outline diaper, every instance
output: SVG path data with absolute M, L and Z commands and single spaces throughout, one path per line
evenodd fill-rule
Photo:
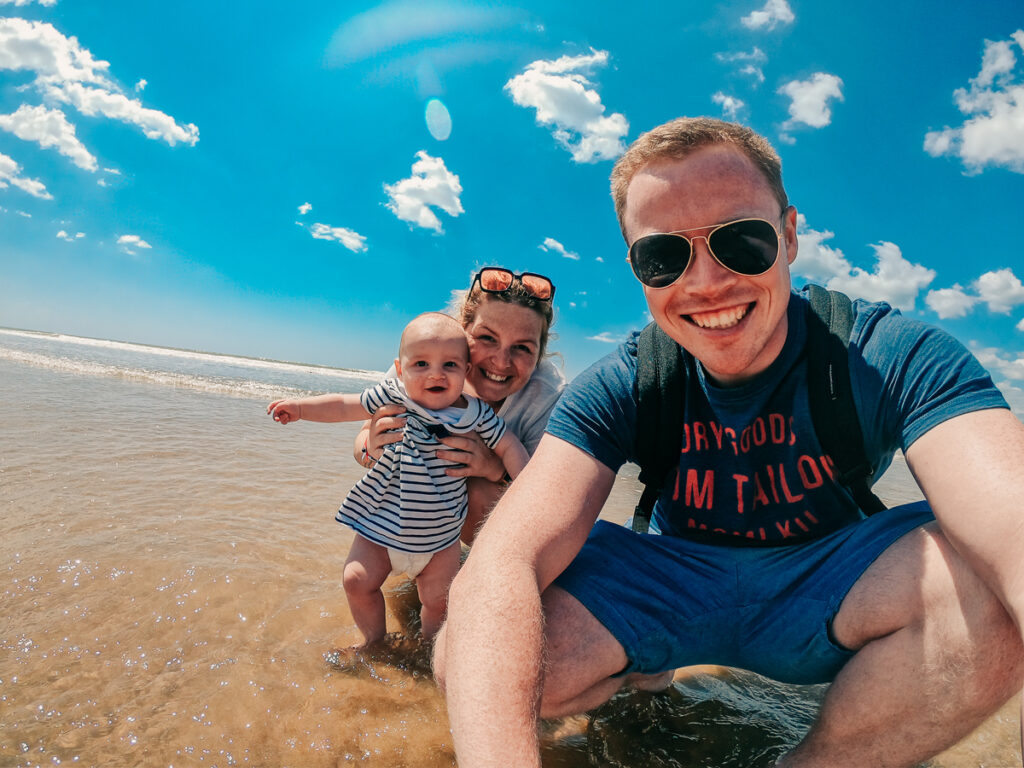
M 417 576 L 430 561 L 434 553 L 415 553 L 403 551 L 391 548 L 387 548 L 388 553 L 392 567 L 392 575 L 399 575 L 404 573 L 411 579 L 415 579 Z

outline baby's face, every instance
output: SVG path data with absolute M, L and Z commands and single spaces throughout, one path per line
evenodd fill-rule
M 468 370 L 468 345 L 465 336 L 441 338 L 406 334 L 396 366 L 408 394 L 414 402 L 429 409 L 438 410 L 452 405 L 458 401 L 462 392 Z

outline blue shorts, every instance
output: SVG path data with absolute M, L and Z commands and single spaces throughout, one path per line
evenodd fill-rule
M 838 645 L 830 636 L 831 623 L 848 591 L 875 559 L 902 535 L 934 519 L 926 501 L 889 509 L 819 539 L 802 544 L 771 547 L 732 547 L 654 534 L 640 534 L 605 521 L 598 521 L 579 554 L 554 583 L 578 599 L 620 642 L 629 661 L 620 674 L 633 672 L 650 673 L 697 664 L 714 664 L 747 669 L 785 683 L 805 684 L 830 682 L 855 652 Z

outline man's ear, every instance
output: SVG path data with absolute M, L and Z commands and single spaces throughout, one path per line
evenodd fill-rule
M 787 208 L 784 218 L 784 230 L 783 234 L 787 252 L 787 259 L 789 264 L 793 263 L 797 256 L 798 248 L 797 225 L 797 209 L 792 205 Z
M 394 363 L 396 370 L 397 376 L 401 377 L 402 375 L 401 363 L 399 358 L 395 358 Z

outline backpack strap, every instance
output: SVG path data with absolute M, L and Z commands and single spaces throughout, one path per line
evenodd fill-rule
M 854 402 L 849 367 L 849 342 L 853 324 L 852 301 L 845 295 L 813 284 L 808 286 L 808 296 L 812 310 L 808 315 L 807 363 L 809 403 L 813 425 L 820 444 L 826 454 L 833 458 L 836 480 L 849 490 L 858 506 L 867 515 L 873 514 L 887 508 L 871 490 L 869 481 L 874 473 L 864 447 L 863 435 Z
M 682 434 L 684 364 L 680 346 L 655 324 L 651 322 L 642 331 L 638 340 L 638 366 L 637 375 L 638 397 L 635 449 L 637 462 L 641 469 L 638 480 L 646 485 L 634 511 L 632 529 L 640 533 L 647 533 L 654 506 L 670 471 L 678 466 Z

